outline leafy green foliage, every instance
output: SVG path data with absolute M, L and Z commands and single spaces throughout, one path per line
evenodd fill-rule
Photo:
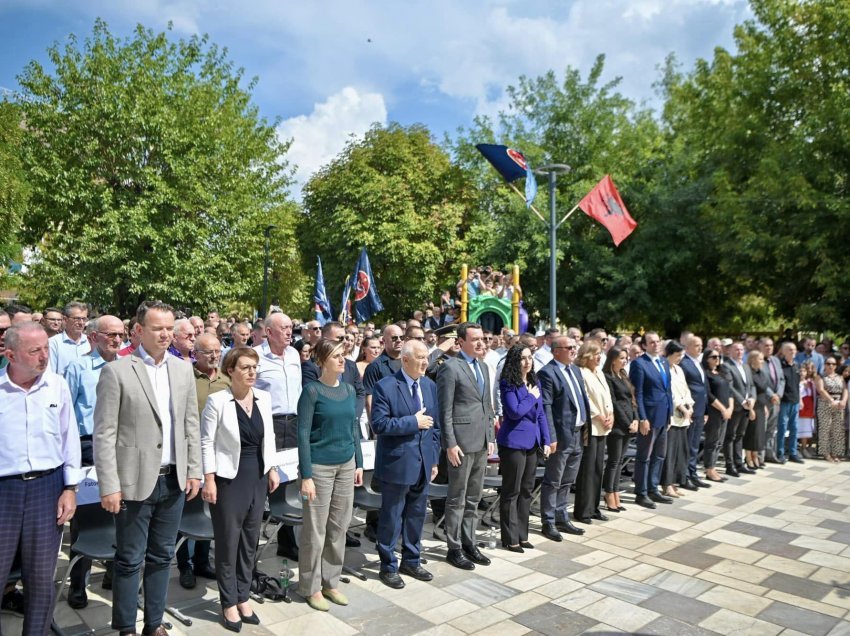
M 155 297 L 200 310 L 217 307 L 229 300 L 259 299 L 262 276 L 264 226 L 293 217 L 297 210 L 285 201 L 288 175 L 283 157 L 287 148 L 249 100 L 254 81 L 242 86 L 242 71 L 234 69 L 225 52 L 209 42 L 206 36 L 172 42 L 167 35 L 138 27 L 132 37 L 121 41 L 111 35 L 105 23 L 97 21 L 90 37 L 79 47 L 73 36 L 63 49 L 56 45 L 48 51 L 54 73 L 32 61 L 19 78 L 25 95 L 22 104 L 28 133 L 23 142 L 23 161 L 32 185 L 31 205 L 23 222 L 22 237 L 35 251 L 24 295 L 43 303 L 78 297 L 127 315 L 142 299 Z M 299 260 L 287 249 L 280 249 L 278 258 L 285 264 Z
M 29 193 L 29 186 L 20 157 L 21 147 L 24 131 L 20 109 L 16 104 L 0 100 L 0 281 L 4 281 L 7 275 L 10 260 L 21 261 L 21 248 L 17 240 L 17 230 L 25 211 Z
M 351 274 L 361 246 L 367 247 L 378 290 L 388 317 L 407 315 L 425 301 L 437 299 L 440 287 L 453 286 L 459 276 L 460 260 L 470 228 L 467 216 L 471 191 L 462 173 L 450 163 L 448 155 L 432 141 L 427 130 L 420 126 L 404 127 L 394 124 L 386 128 L 375 126 L 359 141 L 351 141 L 339 156 L 310 180 L 304 190 L 304 213 L 300 234 L 305 269 L 315 271 L 316 255 L 321 256 L 325 281 L 334 311 L 338 313 L 344 279 Z

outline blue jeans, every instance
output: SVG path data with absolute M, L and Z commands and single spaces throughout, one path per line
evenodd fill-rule
M 791 457 L 796 457 L 797 441 L 797 424 L 799 407 L 799 403 L 781 402 L 779 412 L 776 433 L 776 454 L 777 458 L 781 458 L 785 455 L 786 447 L 785 434 L 786 436 L 786 429 L 789 434 L 789 453 Z
M 667 436 L 667 426 L 657 428 L 653 427 L 647 435 L 637 434 L 636 443 L 637 444 L 634 477 L 636 496 L 645 496 L 649 493 L 657 493 L 661 478 L 662 471 L 666 454 Z
M 144 501 L 126 501 L 116 517 L 116 551 L 114 564 L 112 628 L 119 631 L 135 629 L 140 570 L 144 560 L 144 626 L 146 631 L 151 631 L 161 624 L 166 603 L 169 574 L 185 499 L 173 472 L 159 477 L 151 495 Z

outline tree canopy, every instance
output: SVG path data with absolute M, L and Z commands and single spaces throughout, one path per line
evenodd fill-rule
M 129 39 L 116 39 L 101 20 L 96 22 L 92 33 L 80 46 L 72 36 L 66 46 L 49 48 L 52 73 L 33 61 L 19 78 L 23 93 L 21 103 L 28 134 L 24 137 L 22 158 L 33 191 L 20 234 L 34 254 L 23 294 L 40 302 L 77 297 L 126 314 L 145 298 L 155 297 L 200 310 L 231 300 L 258 299 L 262 277 L 263 227 L 279 218 L 282 224 L 297 211 L 286 199 L 288 173 L 284 157 L 287 147 L 278 140 L 274 127 L 261 118 L 249 95 L 255 82 L 243 82 L 242 71 L 234 68 L 225 51 L 210 43 L 206 36 L 172 42 L 168 33 L 156 33 L 139 26 Z

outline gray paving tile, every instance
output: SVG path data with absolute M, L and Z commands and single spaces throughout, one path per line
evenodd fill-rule
M 817 636 L 823 636 L 829 633 L 838 623 L 840 619 L 802 608 L 776 601 L 758 614 L 757 618 L 794 630 Z
M 812 600 L 819 601 L 833 590 L 833 586 L 826 584 L 813 581 L 779 572 L 773 574 L 759 584 L 765 587 Z
M 685 565 L 703 570 L 715 565 L 724 559 L 708 553 L 706 551 L 721 544 L 715 541 L 704 539 L 698 539 L 672 549 L 662 554 L 662 558 L 676 562 Z
M 787 469 L 778 469 L 771 472 L 770 477 L 776 479 L 783 481 L 794 482 L 798 482 L 800 478 L 799 474 L 795 471 Z
M 677 533 L 678 531 L 660 527 L 655 527 L 648 531 L 641 534 L 640 536 L 646 538 L 654 540 L 654 541 L 664 539 L 668 537 Z
M 850 537 L 850 521 L 844 521 L 832 519 L 823 519 L 818 524 L 818 526 L 836 531 L 836 532 L 845 534 Z
M 668 616 L 663 616 L 656 619 L 644 627 L 638 632 L 640 635 L 677 636 L 711 636 L 717 634 L 715 632 L 682 622 Z
M 717 606 L 686 596 L 662 590 L 660 593 L 640 603 L 641 606 L 667 616 L 674 616 L 693 625 L 697 625 L 719 609 Z
M 771 555 L 784 557 L 790 559 L 797 559 L 810 550 L 792 545 L 785 541 L 771 538 L 764 538 L 748 546 L 749 549 L 760 551 Z
M 342 590 L 344 594 L 348 597 L 350 602 L 348 606 L 344 606 L 334 607 L 333 612 L 335 616 L 347 622 L 354 620 L 383 609 L 398 607 L 383 596 L 372 593 L 365 589 L 354 585 L 346 585 Z
M 569 558 L 561 558 L 559 554 L 555 559 L 552 555 L 544 555 L 523 562 L 522 565 L 535 571 L 542 572 L 551 576 L 561 578 L 580 571 L 587 569 L 587 566 L 576 562 Z
M 445 591 L 460 599 L 463 599 L 481 606 L 488 606 L 516 595 L 518 591 L 494 581 L 476 576 L 465 581 L 451 585 L 445 588 Z
M 402 633 L 413 633 L 433 627 L 433 624 L 398 606 L 394 606 L 376 610 L 372 612 L 357 617 L 344 619 L 347 624 L 361 634 L 371 636 L 391 636 Z M 334 606 L 332 611 L 336 614 Z
M 594 591 L 634 604 L 639 604 L 654 596 L 660 592 L 658 588 L 622 577 L 618 576 L 612 576 L 588 586 Z
M 568 610 L 551 603 L 547 603 L 515 616 L 512 620 L 541 634 L 556 636 L 569 636 L 581 634 L 598 623 L 596 620 Z
M 819 509 L 828 510 L 836 512 L 843 512 L 847 506 L 837 502 L 821 499 L 809 498 L 805 504 L 815 509 Z
M 782 509 L 773 507 L 764 507 L 759 510 L 758 514 L 765 516 L 772 517 L 776 517 L 784 511 Z
M 667 571 L 662 571 L 644 581 L 645 583 L 662 589 L 667 591 L 677 593 L 689 597 L 694 598 L 714 587 L 714 583 L 699 578 L 686 576 L 677 572 Z
M 765 539 L 772 539 L 778 541 L 789 543 L 798 537 L 799 535 L 770 527 L 753 524 L 741 521 L 735 521 L 728 524 L 724 529 L 735 532 Z
M 695 523 L 699 523 L 712 518 L 712 515 L 706 514 L 691 510 L 685 510 L 675 505 L 671 506 L 665 506 L 664 511 L 664 515 L 674 518 Z

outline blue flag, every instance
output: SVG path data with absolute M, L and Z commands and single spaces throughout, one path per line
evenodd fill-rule
M 354 292 L 353 307 L 353 320 L 358 323 L 366 321 L 373 315 L 383 310 L 383 306 L 378 295 L 366 248 L 364 247 L 361 252 L 350 281 L 351 288 Z
M 313 295 L 314 310 L 315 318 L 322 326 L 328 321 L 332 320 L 333 316 L 330 304 L 327 295 L 324 281 L 321 261 L 320 257 L 317 257 L 318 264 L 317 269 L 315 288 Z
M 521 178 L 525 178 L 525 197 L 527 206 L 531 206 L 537 192 L 537 183 L 528 161 L 521 152 L 503 145 L 491 144 L 477 144 L 476 148 L 501 175 L 509 183 Z

